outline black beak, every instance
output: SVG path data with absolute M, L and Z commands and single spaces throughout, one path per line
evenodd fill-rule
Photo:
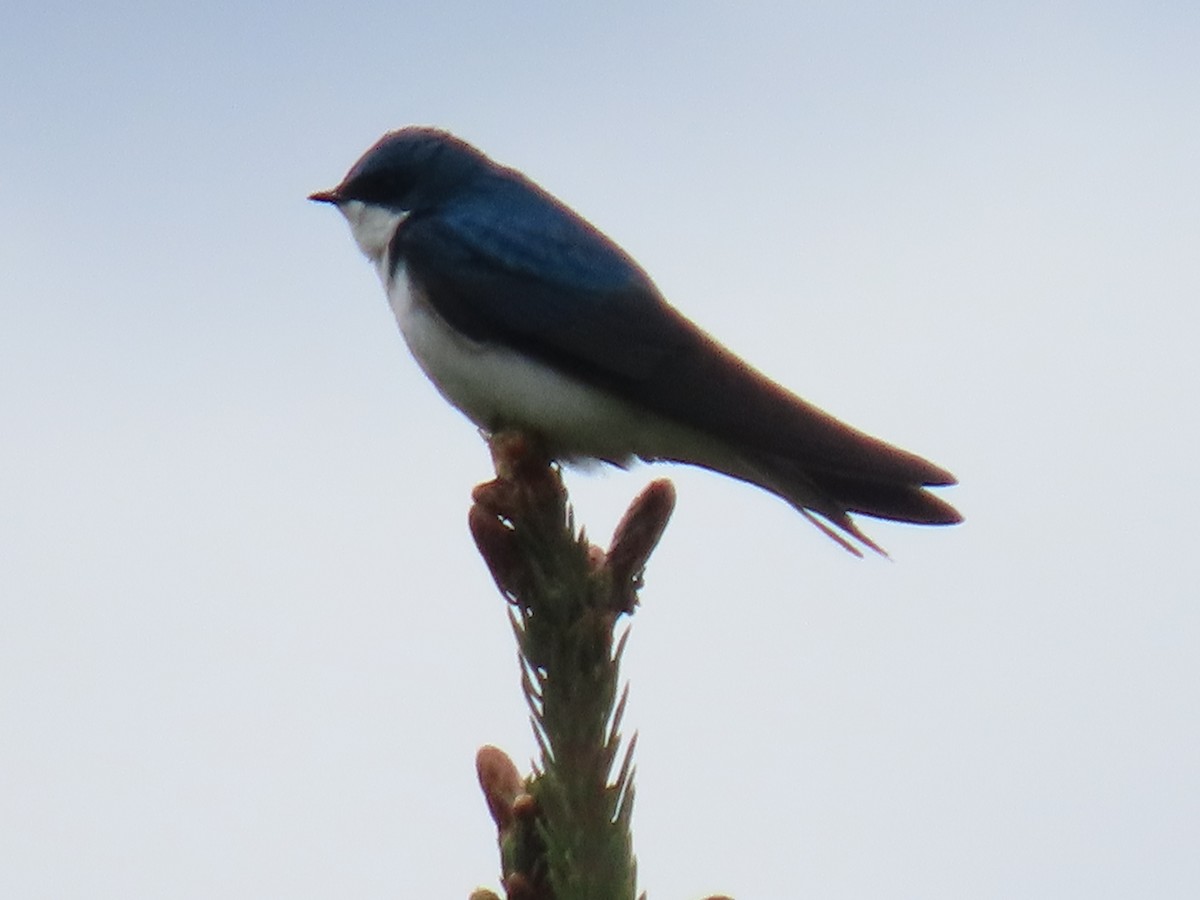
M 335 204 L 341 203 L 343 199 L 336 188 L 323 191 L 319 191 L 309 195 L 308 199 L 312 201 Z

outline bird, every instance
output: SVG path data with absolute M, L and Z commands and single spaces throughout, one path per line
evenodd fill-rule
M 917 524 L 948 525 L 963 520 L 955 508 L 926 489 L 957 483 L 947 470 L 849 426 L 779 385 L 725 348 L 668 303 L 644 269 L 611 239 L 524 174 L 494 161 L 471 144 L 440 128 L 409 126 L 386 133 L 357 160 L 337 186 L 308 196 L 341 211 L 361 252 L 374 264 L 404 339 L 418 364 L 439 392 L 486 434 L 513 428 L 534 437 L 553 459 L 569 464 L 596 460 L 624 467 L 635 461 L 689 463 L 757 486 L 780 497 L 848 551 L 860 557 L 864 546 L 886 557 L 886 552 L 859 528 L 851 514 Z

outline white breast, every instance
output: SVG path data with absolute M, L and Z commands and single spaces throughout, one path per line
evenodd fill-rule
M 387 285 L 389 302 L 405 340 L 418 363 L 445 398 L 486 431 L 504 427 L 528 427 L 552 441 L 555 450 L 571 455 L 595 457 L 624 464 L 634 455 L 646 452 L 639 435 L 647 418 L 625 402 L 512 350 L 473 341 L 452 329 L 421 297 L 400 265 Z
M 745 467 L 724 445 L 688 427 L 672 423 L 515 351 L 471 340 L 450 327 L 413 286 L 402 263 L 391 271 L 386 248 L 407 214 L 353 202 L 339 204 L 359 246 L 376 267 L 401 332 L 417 362 L 444 397 L 480 427 L 492 432 L 504 427 L 528 428 L 549 441 L 555 454 L 572 458 L 596 458 L 624 465 L 634 457 L 687 461 L 734 474 Z

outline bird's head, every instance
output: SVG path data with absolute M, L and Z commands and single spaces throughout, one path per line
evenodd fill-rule
M 375 262 L 380 262 L 397 227 L 411 212 L 432 208 L 447 200 L 474 178 L 492 166 L 486 156 L 469 144 L 440 129 L 412 126 L 388 133 L 364 153 L 335 188 L 310 194 L 309 200 L 333 204 L 345 215 L 357 242 L 364 253 Z

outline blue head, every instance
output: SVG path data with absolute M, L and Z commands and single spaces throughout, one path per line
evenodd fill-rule
M 399 214 L 437 205 L 479 175 L 493 169 L 494 165 L 486 156 L 469 144 L 442 130 L 413 126 L 388 133 L 364 153 L 336 188 L 312 194 L 309 199 L 341 205 L 350 201 L 357 201 L 370 206 L 382 207 Z

